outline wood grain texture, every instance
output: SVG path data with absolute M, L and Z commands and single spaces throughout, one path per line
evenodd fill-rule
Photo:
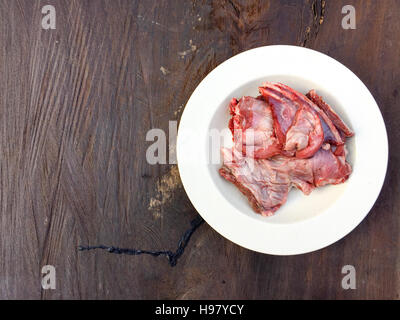
M 398 125 L 400 121 L 400 8 L 398 0 L 352 0 L 357 14 L 357 30 L 341 29 L 341 9 L 348 1 L 310 0 L 230 1 L 36 0 L 0 0 L 0 285 L 0 299 L 149 299 L 156 298 L 183 299 L 198 298 L 301 299 L 400 298 L 400 196 L 400 154 Z M 235 54 L 256 47 L 271 44 L 291 44 L 309 47 L 325 53 L 342 62 L 358 75 L 372 92 L 382 111 L 389 135 L 390 157 L 387 177 L 381 195 L 367 218 L 349 235 L 332 246 L 307 255 L 284 257 L 262 255 L 242 248 L 221 237 L 207 225 L 203 225 L 193 236 L 187 250 L 174 269 L 163 258 L 120 256 L 100 252 L 80 253 L 75 248 L 80 244 L 107 244 L 116 246 L 152 249 L 175 249 L 178 240 L 196 214 L 181 185 L 176 165 L 151 166 L 146 161 L 146 132 L 153 127 L 168 131 L 168 120 L 179 120 L 183 107 L 194 89 L 213 68 Z M 357 272 L 357 291 L 341 289 L 341 267 L 347 264 L 355 265 Z M 55 5 L 57 12 L 57 30 L 41 30 L 41 7 L 48 4 Z M 57 272 L 57 290 L 42 290 L 40 284 L 42 265 L 55 265 Z

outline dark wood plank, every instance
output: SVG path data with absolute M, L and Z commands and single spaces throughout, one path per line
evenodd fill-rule
M 341 29 L 341 9 L 348 2 L 315 0 L 249 1 L 214 1 L 48 0 L 0 0 L 0 203 L 0 250 L 2 257 L 0 267 L 0 298 L 86 299 L 215 298 L 246 298 L 269 299 L 400 298 L 399 216 L 400 150 L 398 145 L 400 112 L 399 83 L 400 59 L 400 9 L 398 0 L 352 0 L 357 14 L 357 30 Z M 390 157 L 388 173 L 382 193 L 367 219 L 348 236 L 330 247 L 310 254 L 290 257 L 278 257 L 259 254 L 239 247 L 220 236 L 205 224 L 195 234 L 184 255 L 174 269 L 163 258 L 120 256 L 99 252 L 82 253 L 75 250 L 79 244 L 103 244 L 150 249 L 174 249 L 178 240 L 196 214 L 182 187 L 176 165 L 149 165 L 146 161 L 146 132 L 154 127 L 168 131 L 168 121 L 179 120 L 183 107 L 194 89 L 213 68 L 233 55 L 251 48 L 271 44 L 291 44 L 309 47 L 328 54 L 346 65 L 362 79 L 375 97 L 385 118 L 390 141 Z M 55 265 L 57 272 L 57 290 L 40 290 L 41 267 L 47 264 Z M 41 8 L 47 4 L 55 5 L 57 12 L 57 29 L 45 31 L 40 28 Z M 355 265 L 357 272 L 357 291 L 341 289 L 341 267 L 347 264 Z

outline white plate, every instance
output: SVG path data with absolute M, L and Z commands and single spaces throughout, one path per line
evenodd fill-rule
M 290 255 L 310 252 L 327 246 L 342 238 L 356 227 L 370 211 L 380 192 L 386 173 L 388 157 L 388 146 L 386 130 L 381 113 L 373 97 L 359 78 L 339 62 L 321 53 L 305 48 L 279 45 L 256 48 L 237 55 L 223 63 L 211 72 L 199 85 L 193 93 L 184 110 L 179 127 L 177 147 L 177 155 L 179 170 L 184 187 L 193 205 L 210 226 L 225 237 L 239 245 L 258 252 L 279 255 Z M 263 217 L 253 212 L 245 197 L 232 184 L 220 177 L 218 170 L 221 166 L 221 161 L 210 163 L 210 148 L 219 155 L 219 147 L 211 143 L 210 132 L 225 129 L 225 144 L 230 144 L 231 136 L 227 129 L 229 117 L 228 104 L 231 98 L 245 95 L 258 96 L 258 87 L 265 81 L 276 81 L 284 83 L 303 93 L 314 88 L 339 114 L 355 132 L 355 136 L 346 142 L 350 154 L 347 160 L 352 164 L 353 172 L 346 183 L 334 186 L 330 185 L 313 191 L 311 195 L 306 196 L 296 189 L 291 190 L 287 203 L 282 206 L 273 217 Z

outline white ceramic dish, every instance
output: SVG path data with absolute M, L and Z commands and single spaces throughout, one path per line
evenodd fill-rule
M 342 238 L 355 228 L 369 212 L 379 195 L 386 173 L 388 157 L 388 146 L 386 130 L 381 113 L 373 97 L 358 77 L 340 63 L 324 54 L 305 48 L 279 45 L 256 48 L 237 55 L 218 66 L 202 81 L 193 93 L 186 106 L 181 119 L 178 133 L 177 154 L 179 170 L 184 187 L 193 205 L 211 227 L 225 237 L 239 245 L 258 252 L 279 255 L 290 255 L 310 252 L 327 246 Z M 334 186 L 330 185 L 313 191 L 311 195 L 306 196 L 296 189 L 292 189 L 287 202 L 276 213 L 274 217 L 263 217 L 253 212 L 245 197 L 233 185 L 222 178 L 218 173 L 221 163 L 218 159 L 220 146 L 211 143 L 210 133 L 225 129 L 222 145 L 231 143 L 230 133 L 227 129 L 229 117 L 228 104 L 231 98 L 245 95 L 258 96 L 258 87 L 265 81 L 282 82 L 303 93 L 314 88 L 340 115 L 355 132 L 355 136 L 346 142 L 350 154 L 347 160 L 353 165 L 353 172 L 346 183 Z

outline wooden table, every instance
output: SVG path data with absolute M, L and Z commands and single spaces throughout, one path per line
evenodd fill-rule
M 369 1 L 365 0 L 204 1 L 62 0 L 0 0 L 0 227 L 0 298 L 57 299 L 189 299 L 193 298 L 234 299 L 372 299 L 379 298 L 400 299 L 400 214 L 400 149 L 399 145 L 400 99 L 400 0 Z M 106 244 L 129 248 L 175 249 L 178 241 L 196 214 L 182 187 L 176 165 L 149 165 L 146 160 L 146 151 L 152 142 L 146 142 L 146 133 L 153 128 L 168 130 L 168 121 L 179 120 L 184 106 L 194 89 L 211 70 L 233 55 L 252 48 L 272 44 L 289 44 L 308 47 L 325 53 L 340 61 L 357 74 L 372 92 L 384 116 L 390 143 L 390 158 L 387 177 L 381 195 L 369 215 L 351 234 L 328 248 L 306 255 L 281 257 L 258 254 L 242 248 L 225 239 L 204 223 L 194 235 L 185 253 L 173 269 L 163 257 L 113 255 L 103 251 L 79 252 L 76 247 L 81 244 Z M 344 290 L 341 286 L 343 265 L 352 265 L 356 268 L 357 290 Z M 46 290 L 40 286 L 43 265 L 53 265 L 56 269 L 56 290 Z M 41 9 L 46 4 L 54 5 L 56 12 L 56 29 L 43 30 Z M 343 30 L 342 25 L 342 6 L 352 4 L 356 10 L 356 29 Z

